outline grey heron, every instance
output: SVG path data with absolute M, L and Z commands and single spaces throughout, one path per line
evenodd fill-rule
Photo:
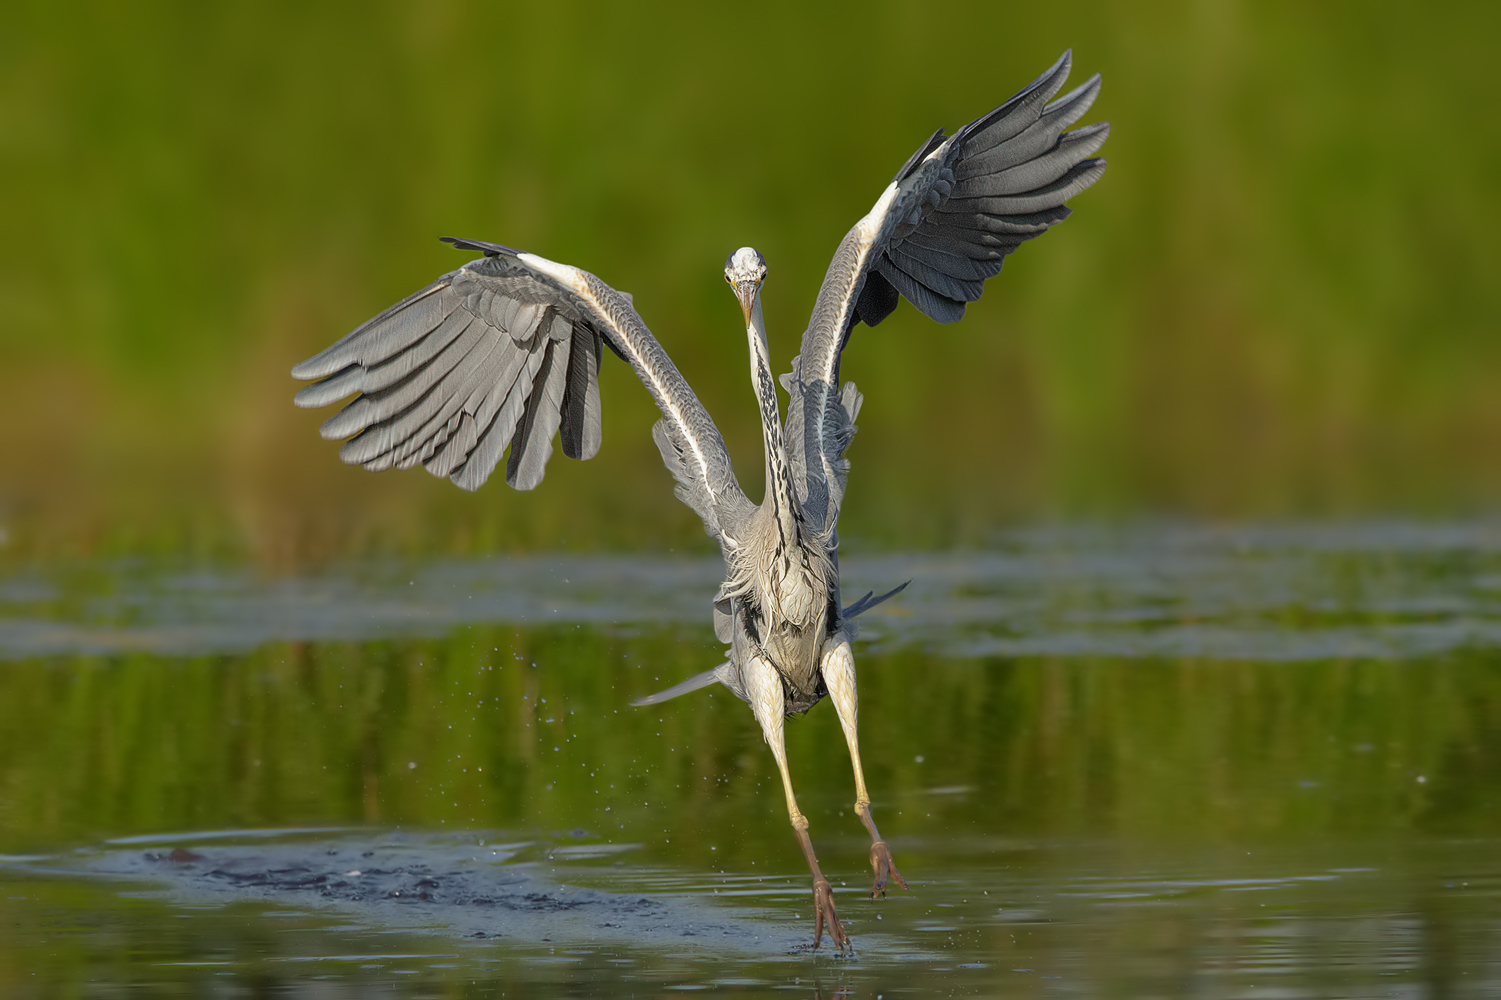
M 1106 162 L 1094 156 L 1108 137 L 1108 122 L 1066 131 L 1091 107 L 1100 87 L 1098 74 L 1055 101 L 1072 64 L 1067 51 L 1051 68 L 995 110 L 947 136 L 940 128 L 914 153 L 839 245 L 815 301 L 800 352 L 780 381 L 789 399 L 785 424 L 773 380 L 760 296 L 767 265 L 747 246 L 730 255 L 724 271 L 743 312 L 753 389 L 759 404 L 765 457 L 765 496 L 758 506 L 741 491 L 719 429 L 625 295 L 586 271 L 498 244 L 444 237 L 453 246 L 484 254 L 379 314 L 291 372 L 294 378 L 317 381 L 296 394 L 296 406 L 320 407 L 357 393 L 358 397 L 320 427 L 325 440 L 345 439 L 339 458 L 372 471 L 417 466 L 471 491 L 482 486 L 509 447 L 505 477 L 511 487 L 527 491 L 540 484 L 557 435 L 568 458 L 589 460 L 602 443 L 598 369 L 606 347 L 633 368 L 663 414 L 652 433 L 680 499 L 696 512 L 721 549 L 727 573 L 711 607 L 715 633 L 729 647 L 727 662 L 637 704 L 653 704 L 718 682 L 749 703 L 779 769 L 790 820 L 813 878 L 816 950 L 826 926 L 840 950 L 850 946 L 795 797 L 785 751 L 783 720 L 831 697 L 849 747 L 856 792 L 855 810 L 871 838 L 872 898 L 884 894 L 888 879 L 907 887 L 873 818 L 858 745 L 856 672 L 850 646 L 858 616 L 892 594 L 841 605 L 836 524 L 847 482 L 849 448 L 863 397 L 852 383 L 839 384 L 841 355 L 858 323 L 877 326 L 904 298 L 937 323 L 955 323 L 1015 248 L 1068 217 L 1067 201 L 1100 178 Z

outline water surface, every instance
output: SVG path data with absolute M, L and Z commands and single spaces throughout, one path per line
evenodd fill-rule
M 812 953 L 808 881 L 786 823 L 775 769 L 745 706 L 721 691 L 634 711 L 627 702 L 719 662 L 705 610 L 718 573 L 712 562 L 614 557 L 343 564 L 314 577 L 272 580 L 235 567 L 133 562 L 82 563 L 0 579 L 0 990 L 9 995 L 256 995 L 317 989 L 325 996 L 719 992 L 1096 996 L 1486 996 L 1501 984 L 1501 679 L 1501 532 L 1492 524 L 1371 523 L 1333 527 L 1064 529 L 1015 533 L 984 553 L 844 556 L 847 597 L 911 579 L 909 590 L 869 616 L 858 651 L 865 760 L 879 822 L 913 888 L 872 902 L 843 739 L 827 705 L 788 726 L 794 781 L 856 954 Z

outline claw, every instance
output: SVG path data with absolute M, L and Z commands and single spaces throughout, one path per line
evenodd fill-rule
M 841 951 L 850 948 L 849 940 L 838 921 L 830 884 L 826 879 L 820 878 L 814 881 L 815 921 L 815 935 L 814 950 L 820 945 L 826 919 L 831 939 Z
M 888 876 L 904 889 L 909 889 L 908 885 L 894 864 L 888 845 L 882 839 L 872 842 L 870 853 L 870 860 L 875 875 L 875 879 L 871 893 L 871 898 L 884 897 Z

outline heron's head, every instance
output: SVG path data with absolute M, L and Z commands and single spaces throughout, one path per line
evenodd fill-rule
M 725 269 L 725 276 L 740 302 L 748 327 L 753 306 L 767 270 L 765 261 L 757 251 L 749 247 L 742 247 L 727 258 Z

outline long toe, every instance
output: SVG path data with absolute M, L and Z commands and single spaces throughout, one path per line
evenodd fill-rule
M 908 885 L 894 864 L 888 845 L 882 839 L 872 843 L 870 858 L 875 877 L 871 895 L 872 899 L 885 895 L 885 889 L 888 877 L 904 889 L 909 889 Z
M 815 935 L 814 950 L 819 946 L 826 922 L 830 936 L 835 945 L 841 950 L 850 949 L 850 943 L 838 920 L 833 898 L 832 889 L 828 880 L 819 878 L 814 883 L 815 921 Z

